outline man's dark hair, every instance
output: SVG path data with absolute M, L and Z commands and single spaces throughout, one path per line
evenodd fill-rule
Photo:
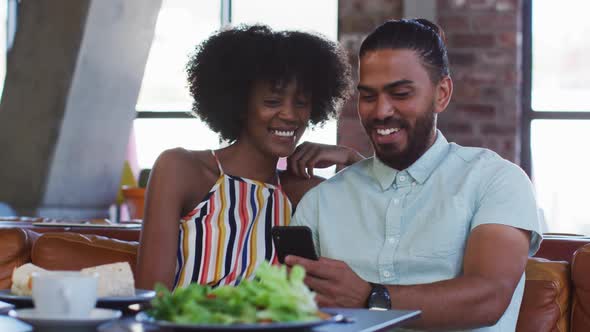
M 224 139 L 233 142 L 239 137 L 247 116 L 249 98 L 255 81 L 267 81 L 274 85 L 282 85 L 294 80 L 302 92 L 311 94 L 311 109 L 310 123 L 316 125 L 336 116 L 341 105 L 349 96 L 351 88 L 351 69 L 346 54 L 338 44 L 318 35 L 294 31 L 274 31 L 263 25 L 247 26 L 244 25 L 215 33 L 196 48 L 187 65 L 188 84 L 193 100 L 193 112 Z
M 364 40 L 361 45 L 359 53 L 360 58 L 368 52 L 383 49 L 407 49 L 415 51 L 419 56 L 422 63 L 428 71 L 431 81 L 435 83 L 439 82 L 442 78 L 450 74 L 447 50 L 445 44 L 445 36 L 443 31 L 440 27 L 426 19 L 403 19 L 399 20 L 390 20 L 379 26 L 369 35 Z

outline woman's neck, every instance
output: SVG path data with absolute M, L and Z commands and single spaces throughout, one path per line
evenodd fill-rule
M 217 155 L 221 163 L 224 170 L 227 174 L 238 176 L 263 182 L 276 184 L 276 169 L 278 158 L 263 153 L 260 150 L 245 142 L 238 141 L 227 147 L 217 151 Z

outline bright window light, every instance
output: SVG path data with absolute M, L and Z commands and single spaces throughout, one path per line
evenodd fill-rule
M 587 37 L 590 33 L 590 21 L 586 18 L 590 10 L 590 1 L 565 0 L 558 3 L 552 0 L 534 0 L 532 4 L 532 108 L 536 111 L 590 111 L 590 67 L 587 62 L 590 57 L 590 44 Z
M 137 111 L 187 111 L 191 109 L 191 99 L 187 86 L 187 76 L 185 72 L 185 67 L 188 61 L 188 57 L 199 43 L 220 27 L 220 1 L 170 0 L 163 0 L 156 24 L 154 37 L 146 65 L 142 85 L 137 103 Z
M 588 207 L 588 196 L 585 189 L 590 187 L 590 179 L 587 175 L 590 168 L 590 154 L 582 152 L 579 148 L 590 141 L 590 120 L 534 120 L 531 125 L 531 138 L 532 144 L 533 178 L 539 204 L 543 211 L 549 232 L 573 233 L 590 235 L 590 211 Z

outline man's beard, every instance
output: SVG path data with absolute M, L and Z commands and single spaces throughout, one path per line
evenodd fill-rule
M 398 147 L 393 144 L 379 144 L 378 146 L 372 141 L 375 151 L 378 158 L 387 165 L 397 170 L 403 170 L 409 167 L 423 155 L 430 146 L 432 134 L 435 126 L 436 118 L 434 111 L 434 105 L 424 115 L 416 119 L 415 125 L 412 129 L 409 123 L 404 119 L 391 119 L 374 123 L 374 124 L 395 123 L 399 124 L 399 127 L 405 129 L 407 133 L 407 145 L 405 149 L 400 151 Z

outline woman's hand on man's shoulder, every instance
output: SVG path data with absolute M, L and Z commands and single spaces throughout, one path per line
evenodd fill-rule
M 288 172 L 300 177 L 309 179 L 314 177 L 313 168 L 326 168 L 334 165 L 343 166 L 348 166 L 365 158 L 360 153 L 353 149 L 342 145 L 332 145 L 309 142 L 304 142 L 298 146 L 293 154 L 287 158 L 287 168 Z

